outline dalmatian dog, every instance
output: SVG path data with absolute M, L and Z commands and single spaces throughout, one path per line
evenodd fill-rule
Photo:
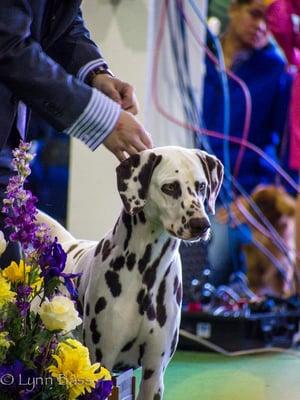
M 144 151 L 125 160 L 117 168 L 117 185 L 124 207 L 113 229 L 100 242 L 80 241 L 75 239 L 55 221 L 40 214 L 40 220 L 48 223 L 68 254 L 66 272 L 83 273 L 78 280 L 79 304 L 83 318 L 83 339 L 90 351 L 92 362 L 98 361 L 111 370 L 142 367 L 142 378 L 137 400 L 162 400 L 164 387 L 163 380 L 164 372 L 176 348 L 179 332 L 182 292 L 181 263 L 178 250 L 181 240 L 188 241 L 207 240 L 210 233 L 210 223 L 207 213 L 214 213 L 215 203 L 223 178 L 223 166 L 217 158 L 203 151 L 176 147 L 164 147 Z

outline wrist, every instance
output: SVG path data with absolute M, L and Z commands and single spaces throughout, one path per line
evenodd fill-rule
M 101 65 L 103 66 L 99 66 L 89 72 L 86 77 L 85 82 L 90 86 L 94 86 L 94 82 L 96 78 L 102 75 L 107 75 L 113 78 L 114 76 L 112 72 L 108 69 L 106 65 Z

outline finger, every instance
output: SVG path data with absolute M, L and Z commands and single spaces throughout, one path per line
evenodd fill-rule
M 138 153 L 138 151 L 134 146 L 130 145 L 128 145 L 125 150 L 128 154 L 129 155 L 131 156 Z
M 103 89 L 103 93 L 105 94 L 113 100 L 119 104 L 122 105 L 122 99 L 120 94 L 115 88 L 111 87 Z
M 138 106 L 136 105 L 132 105 L 134 106 L 131 106 L 127 108 L 125 108 L 123 107 L 125 111 L 129 112 L 134 115 L 137 115 L 138 113 Z
M 120 162 L 124 161 L 127 157 L 125 156 L 124 151 L 118 150 L 116 151 L 114 151 L 114 153 L 117 158 Z
M 127 111 L 133 113 L 131 114 L 135 115 L 138 113 L 138 102 L 135 94 L 134 89 L 131 85 L 125 84 L 124 84 L 121 91 L 122 101 L 122 108 Z
M 153 144 L 152 139 L 150 135 L 150 134 L 145 131 L 145 133 L 143 133 L 140 137 L 140 138 L 145 146 L 146 146 L 147 149 L 153 148 Z

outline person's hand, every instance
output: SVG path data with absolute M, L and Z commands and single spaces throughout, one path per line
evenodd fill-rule
M 97 74 L 94 78 L 90 84 L 97 89 L 105 94 L 120 105 L 122 109 L 131 113 L 135 116 L 138 112 L 138 104 L 136 96 L 133 87 L 129 84 L 107 74 Z
M 141 124 L 129 113 L 125 111 L 121 111 L 120 116 L 112 133 L 107 137 L 103 143 L 107 149 L 111 151 L 120 161 L 122 161 L 127 158 L 128 155 L 132 155 L 144 150 L 148 149 L 153 147 L 152 141 L 150 136 L 145 130 Z

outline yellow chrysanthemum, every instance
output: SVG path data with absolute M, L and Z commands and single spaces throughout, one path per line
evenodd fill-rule
M 82 394 L 86 392 L 91 392 L 98 380 L 103 378 L 108 374 L 100 369 L 100 363 L 91 364 L 89 357 L 88 349 L 75 339 L 67 339 L 66 341 L 59 344 L 57 348 L 57 354 L 52 356 L 57 361 L 57 366 L 53 365 L 49 367 L 50 374 L 57 379 L 59 383 L 65 385 L 69 392 L 69 400 L 74 400 Z M 99 373 L 95 371 L 100 370 Z
M 18 283 L 29 284 L 29 279 L 32 268 L 31 266 L 25 264 L 23 260 L 21 260 L 19 264 L 13 261 L 8 267 L 3 270 L 3 276 L 7 278 L 11 283 Z M 43 278 L 40 278 L 38 275 L 33 282 L 30 282 L 30 287 L 34 290 L 38 291 L 40 290 L 43 283 Z
M 16 295 L 17 294 L 10 290 L 11 288 L 10 284 L 2 274 L 0 274 L 0 309 L 6 304 L 11 301 L 13 300 Z
M 11 343 L 7 338 L 8 332 L 1 332 L 0 335 L 0 349 L 4 349 L 6 350 L 10 347 Z

